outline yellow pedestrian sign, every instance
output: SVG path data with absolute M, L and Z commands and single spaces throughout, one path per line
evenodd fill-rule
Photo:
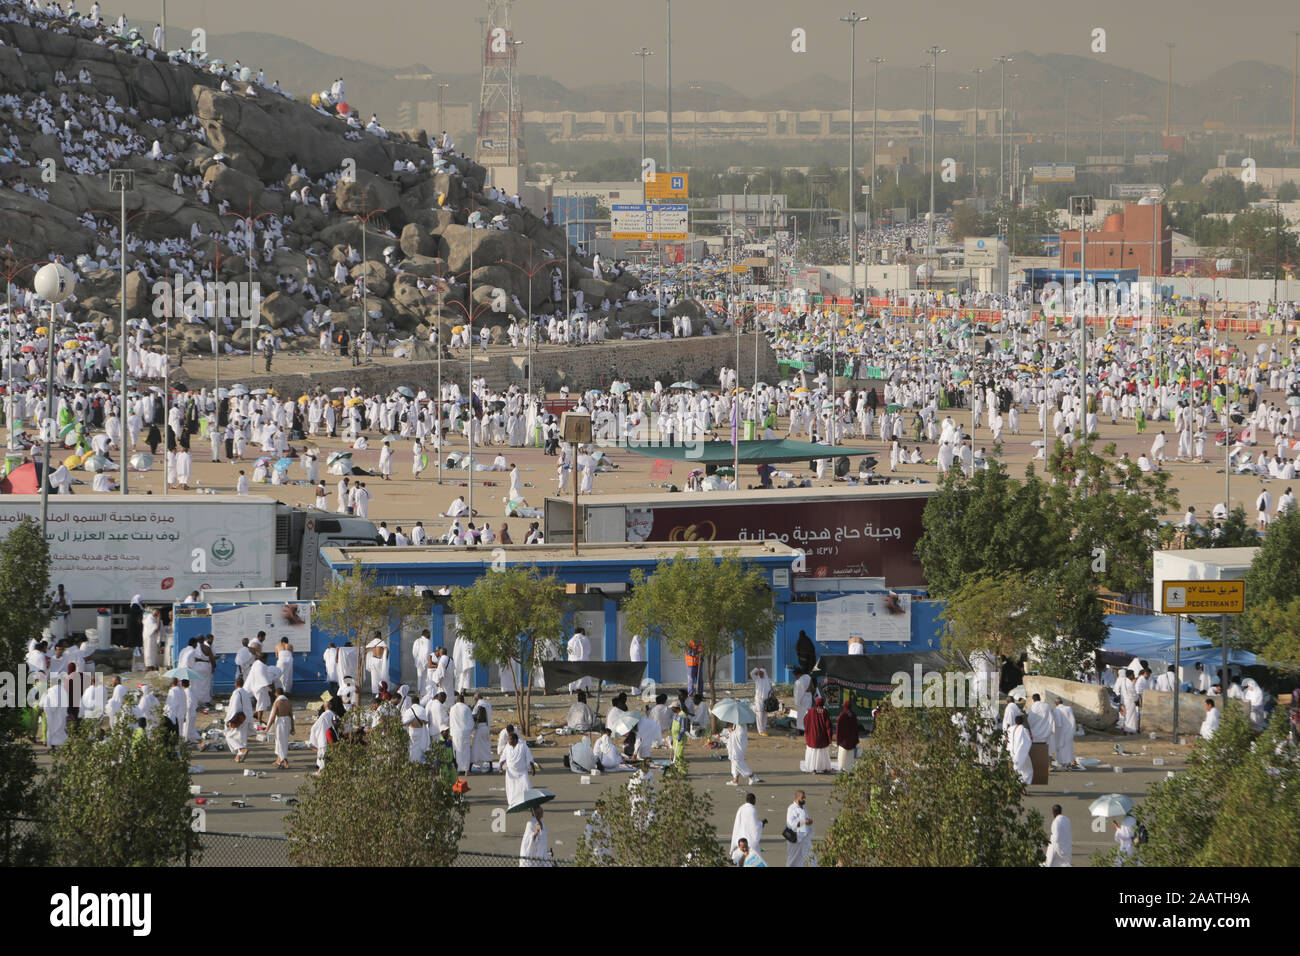
M 652 178 L 648 178 L 644 181 L 645 197 L 647 201 L 657 200 L 661 201 L 666 200 L 685 202 L 688 197 L 688 173 L 658 173 Z
M 1187 580 L 1167 580 L 1162 583 L 1162 613 L 1173 614 L 1238 614 L 1244 612 L 1245 587 L 1243 580 L 1203 581 Z

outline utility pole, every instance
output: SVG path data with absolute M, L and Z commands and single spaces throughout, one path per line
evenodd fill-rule
M 935 174 L 937 162 L 936 124 L 937 116 L 937 56 L 948 51 L 935 45 L 926 50 L 933 57 L 933 81 L 931 85 L 931 148 L 929 221 L 928 236 L 929 248 L 928 255 L 932 257 L 935 251 Z M 933 276 L 929 281 L 933 281 Z
M 850 57 L 849 158 L 849 164 L 847 181 L 849 228 L 849 247 L 848 251 L 850 298 L 850 307 L 853 308 L 856 301 L 856 271 L 857 249 L 855 180 L 855 110 L 856 25 L 869 19 L 858 15 L 856 11 L 851 11 L 848 16 L 839 18 L 841 22 L 849 23 L 851 30 Z M 834 366 L 834 358 L 832 353 L 832 389 L 835 371 Z
M 869 232 L 874 229 L 874 206 L 876 174 L 877 170 L 877 150 L 878 82 L 878 69 L 880 64 L 885 62 L 885 58 L 877 56 L 870 59 L 873 65 L 873 98 L 872 102 L 873 116 L 872 120 L 871 187 L 868 197 Z M 869 252 L 871 247 L 869 242 Z
M 646 59 L 654 53 L 644 46 L 633 53 L 641 59 L 642 67 L 641 116 L 641 156 L 642 204 L 646 204 L 645 173 L 646 145 Z
M 1166 45 L 1168 49 L 1168 73 L 1166 103 L 1164 135 L 1168 137 L 1171 132 L 1172 87 L 1172 54 L 1175 44 L 1167 41 Z
M 1001 66 L 1001 89 L 999 111 L 999 200 L 1005 198 L 1007 194 L 1004 183 L 1005 183 L 1006 108 L 1006 63 L 1014 62 L 1011 56 L 999 56 L 994 58 Z
M 981 67 L 977 67 L 972 70 L 975 77 L 974 84 L 974 119 L 972 157 L 972 196 L 976 204 L 976 208 L 978 213 L 978 145 L 979 123 L 979 88 L 980 76 L 985 70 Z
M 665 162 L 667 167 L 665 171 L 671 173 L 673 169 L 671 156 L 672 144 L 672 74 L 671 41 L 672 37 L 671 14 L 671 0 L 666 0 L 666 143 Z

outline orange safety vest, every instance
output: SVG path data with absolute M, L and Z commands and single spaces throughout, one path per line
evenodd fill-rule
M 686 667 L 691 667 L 700 666 L 701 662 L 700 655 L 703 646 L 695 642 L 689 642 L 687 648 L 685 659 Z

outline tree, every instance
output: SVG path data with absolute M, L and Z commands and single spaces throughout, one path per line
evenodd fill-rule
M 122 720 L 104 735 L 91 720 L 70 724 L 67 743 L 55 750 L 43 790 L 41 813 L 42 829 L 49 841 L 54 865 L 91 867 L 162 866 L 184 859 L 187 847 L 194 848 L 188 771 L 191 748 L 184 742 L 178 746 L 174 735 L 159 727 L 148 733 L 138 730 L 130 721 Z
M 1029 613 L 1038 631 L 1032 652 L 1037 672 L 1046 676 L 1075 681 L 1090 666 L 1096 651 L 1102 647 L 1108 633 L 1100 598 L 1087 561 L 1079 558 L 1038 574 L 1032 593 Z
M 716 701 L 717 662 L 738 647 L 751 655 L 770 647 L 777 621 L 770 586 L 759 569 L 744 562 L 734 549 L 717 556 L 706 546 L 693 555 L 680 551 L 671 561 L 661 560 L 649 577 L 639 568 L 632 572 L 632 593 L 624 607 L 626 626 L 634 633 L 647 634 L 657 630 L 666 647 L 675 654 L 684 654 L 691 643 L 700 645 L 711 699 Z
M 1274 598 L 1264 604 L 1253 607 L 1249 610 L 1250 625 L 1256 634 L 1267 635 L 1265 642 L 1259 647 L 1260 656 L 1274 665 L 1295 669 L 1300 667 L 1300 595 L 1287 602 Z
M 354 677 L 358 691 L 363 685 L 362 677 L 365 663 L 365 645 L 375 633 L 389 633 L 391 628 L 400 629 L 404 623 L 428 610 L 426 603 L 416 592 L 378 587 L 376 574 L 364 570 L 359 559 L 350 574 L 340 574 L 330 582 L 324 594 L 318 599 L 313 613 L 315 623 L 324 630 L 334 633 L 357 648 L 357 672 Z
M 24 517 L 0 543 L 0 673 L 16 676 L 22 672 L 27 641 L 39 635 L 51 616 L 48 547 L 36 522 Z M 35 786 L 37 767 L 30 744 L 23 738 L 22 709 L 27 703 L 28 688 L 15 681 L 11 688 L 12 700 L 0 700 L 0 823 L 31 812 L 38 797 Z M 13 832 L 4 857 L 13 865 L 33 865 L 41 862 L 39 841 L 33 836 L 22 836 Z
M 581 866 L 694 867 L 719 867 L 728 865 L 729 860 L 710 821 L 713 809 L 711 796 L 695 788 L 688 780 L 686 762 L 682 760 L 671 768 L 656 782 L 650 775 L 635 778 L 627 785 L 608 788 L 597 802 L 590 818 L 590 830 L 579 839 L 574 861 Z
M 517 567 L 485 574 L 471 586 L 456 590 L 450 605 L 457 616 L 461 636 L 473 644 L 475 660 L 497 665 L 502 671 L 518 675 L 515 684 L 516 713 L 523 735 L 531 733 L 531 698 L 534 673 L 545 659 L 553 659 L 558 652 L 556 644 L 569 608 L 562 583 L 552 575 L 543 577 L 533 569 Z
M 1244 508 L 1238 504 L 1229 513 L 1228 518 L 1219 524 L 1219 534 L 1206 533 L 1201 535 L 1198 541 L 1199 547 L 1214 548 L 1256 547 L 1262 543 L 1256 530 L 1248 521 Z
M 969 575 L 958 589 L 947 596 L 940 616 L 944 623 L 943 645 L 946 650 L 956 651 L 968 656 L 974 652 L 986 650 L 994 654 L 1015 658 L 1029 646 L 1037 631 L 1037 624 L 1029 610 L 1030 577 L 1017 571 L 1006 571 L 1000 573 L 976 572 Z
M 963 204 L 954 211 L 949 227 L 949 236 L 955 243 L 969 236 L 981 235 L 981 220 L 977 209 L 971 204 Z
M 1220 727 L 1209 742 L 1198 737 L 1185 771 L 1151 785 L 1143 802 L 1132 813 L 1147 830 L 1149 840 L 1136 846 L 1133 856 L 1121 856 L 1115 847 L 1094 857 L 1094 863 L 1154 866 L 1294 867 L 1300 864 L 1300 751 L 1287 738 L 1287 714 L 1279 707 L 1262 735 L 1255 734 L 1241 708 L 1233 706 L 1224 711 Z
M 1206 211 L 1214 213 L 1236 212 L 1245 208 L 1246 204 L 1246 190 L 1241 180 L 1230 176 L 1222 176 L 1212 181 L 1208 187 L 1205 205 Z
M 1287 180 L 1281 184 L 1278 188 L 1276 197 L 1278 201 L 1286 203 L 1293 202 L 1300 198 L 1300 189 L 1295 182 L 1291 180 Z
M 1042 862 L 1047 841 L 1042 815 L 1023 806 L 1024 787 L 1000 744 L 1001 732 L 994 721 L 969 708 L 895 707 L 887 703 L 881 708 L 873 731 L 851 773 L 839 776 L 832 795 L 840 808 L 816 854 L 823 865 L 862 866 L 1030 866 Z
M 1246 609 L 1239 626 L 1243 642 L 1248 649 L 1259 652 L 1273 639 L 1265 619 L 1258 611 L 1274 602 L 1285 605 L 1300 593 L 1300 510 L 1291 509 L 1272 522 L 1245 576 Z
M 290 860 L 300 866 L 446 867 L 455 860 L 464 825 L 466 804 L 432 763 L 410 761 L 408 735 L 397 719 L 388 714 L 364 734 L 349 734 L 330 746 L 325 766 L 319 777 L 309 777 L 298 795 L 299 802 L 284 818 Z
M 949 469 L 939 492 L 928 503 L 923 516 L 923 535 L 917 547 L 931 595 L 941 598 L 961 587 L 967 575 L 983 571 L 1031 571 L 1050 563 L 1058 545 L 1059 532 L 1053 528 L 1044 509 L 1045 485 L 1030 472 L 1023 483 L 1010 478 L 1000 463 L 993 461 L 988 469 L 978 469 L 973 476 L 968 478 L 958 469 Z

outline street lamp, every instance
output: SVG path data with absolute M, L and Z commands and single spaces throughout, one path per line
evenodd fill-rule
M 997 56 L 993 60 L 1001 65 L 1001 87 L 999 111 L 999 199 L 1005 198 L 1007 194 L 1004 185 L 1005 163 L 1006 127 L 1006 64 L 1014 62 L 1013 56 Z
M 856 300 L 856 266 L 857 254 L 856 203 L 854 183 L 855 173 L 855 129 L 856 27 L 858 23 L 866 22 L 869 18 L 852 11 L 848 16 L 839 18 L 841 22 L 849 23 L 851 30 L 850 57 L 849 157 L 848 182 L 849 245 L 848 255 L 849 263 L 850 304 L 851 310 Z M 833 385 L 834 370 L 832 362 L 832 389 Z
M 76 276 L 69 268 L 61 263 L 48 263 L 36 272 L 33 287 L 36 295 L 51 304 L 47 332 L 47 374 L 45 420 L 42 424 L 44 433 L 44 459 L 41 490 L 41 537 L 45 541 L 48 523 L 48 496 L 50 480 L 51 444 L 57 430 L 57 410 L 58 400 L 54 382 L 55 324 L 56 305 L 71 296 L 77 280 Z
M 1073 75 L 1066 75 L 1065 80 L 1064 119 L 1063 152 L 1063 162 L 1068 163 L 1068 142 L 1069 120 L 1069 106 L 1070 82 L 1077 78 Z
M 641 172 L 640 177 L 642 181 L 642 204 L 646 203 L 645 174 L 646 144 L 646 59 L 654 53 L 644 46 L 638 50 L 634 51 L 634 55 L 639 57 L 642 63 L 641 116 Z
M 974 84 L 974 121 L 972 159 L 972 195 L 976 202 L 978 212 L 978 155 L 979 109 L 979 88 L 980 76 L 985 70 L 981 67 L 975 67 L 972 71 L 975 77 Z
M 931 85 L 931 145 L 929 225 L 928 233 L 930 250 L 930 255 L 933 256 L 935 247 L 935 171 L 937 156 L 936 136 L 937 84 L 937 56 L 946 53 L 947 50 L 935 45 L 925 51 L 933 57 L 934 80 Z
M 874 205 L 877 168 L 877 138 L 878 98 L 878 69 L 880 64 L 885 62 L 885 58 L 877 56 L 870 59 L 873 66 L 872 127 L 872 150 L 871 188 L 867 201 L 869 237 L 868 249 L 871 253 L 870 235 L 874 227 Z

